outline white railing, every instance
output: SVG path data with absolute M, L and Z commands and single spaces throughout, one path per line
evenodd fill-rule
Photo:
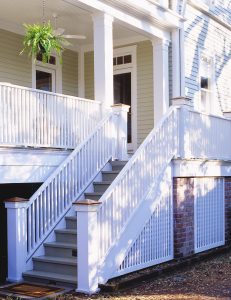
M 194 231 L 195 251 L 196 253 L 220 246 L 225 244 L 225 216 L 224 183 L 224 178 L 195 178 L 194 181 L 195 194 L 194 209 Z
M 124 168 L 105 193 L 100 200 L 102 204 L 98 211 L 99 241 L 99 257 L 102 262 L 100 264 L 102 280 L 107 280 L 111 275 L 106 260 L 116 259 L 109 255 L 115 245 L 118 245 L 118 241 L 126 229 L 127 225 L 134 216 L 134 212 L 139 208 L 140 204 L 144 202 L 147 197 L 150 190 L 154 186 L 158 187 L 159 177 L 168 165 L 173 157 L 177 154 L 178 146 L 178 109 L 172 108 L 160 123 L 158 127 L 153 130 L 148 136 L 137 151 Z M 130 240 L 130 235 L 126 238 Z M 111 266 L 114 264 L 111 261 Z M 116 268 L 116 263 L 113 267 Z M 123 259 L 121 255 L 120 260 Z
M 0 145 L 26 146 L 41 147 L 64 148 L 74 149 L 80 143 L 89 135 L 101 119 L 101 107 L 100 102 L 59 94 L 47 92 L 19 86 L 13 85 L 6 83 L 0 83 Z
M 73 201 L 77 200 L 96 175 L 113 155 L 116 145 L 116 138 L 117 134 L 114 115 L 112 113 L 101 121 L 91 135 L 71 153 L 69 157 L 64 161 L 29 200 L 27 210 L 27 251 L 28 255 L 27 260 L 29 260 L 35 251 L 72 206 Z
M 231 160 L 231 120 L 221 117 L 197 112 L 193 110 L 181 108 L 180 125 L 180 149 L 179 149 L 181 158 L 199 158 L 212 159 Z

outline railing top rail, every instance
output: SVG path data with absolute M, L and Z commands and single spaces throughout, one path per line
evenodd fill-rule
M 131 158 L 112 183 L 110 186 L 100 199 L 100 202 L 102 202 L 101 206 L 102 206 L 105 200 L 113 191 L 116 186 L 121 180 L 135 162 L 139 156 L 140 154 L 146 146 L 151 140 L 153 136 L 162 126 L 165 121 L 170 115 L 173 111 L 178 109 L 181 107 L 176 106 L 172 106 L 168 111 L 162 118 L 158 124 L 158 125 L 153 128 L 153 129 L 148 135 L 144 141 L 140 146 L 136 152 L 136 154 L 131 157 Z
M 99 128 L 104 124 L 106 120 L 110 118 L 112 114 L 112 112 L 110 112 L 106 117 L 101 120 L 94 130 L 88 137 L 87 139 L 86 139 L 77 146 L 72 152 L 59 166 L 40 187 L 32 196 L 29 200 L 27 204 L 27 206 L 28 208 L 31 204 L 39 195 L 55 178 L 59 173 L 73 158 L 76 154 L 92 137 Z
M 202 112 L 195 110 L 193 109 L 195 108 L 187 108 L 190 112 L 200 115 L 208 116 L 208 117 L 220 119 L 227 121 L 231 121 L 231 120 L 225 117 L 226 116 L 212 114 L 210 113 Z
M 88 99 L 83 98 L 69 95 L 58 93 L 57 93 L 46 91 L 36 89 L 22 86 L 16 85 L 10 83 L 4 82 L 0 82 L 0 86 L 5 86 L 19 89 L 33 92 L 38 93 L 40 93 L 53 96 L 66 97 L 74 100 L 78 100 L 87 102 L 96 104 L 101 105 L 101 102 L 96 100 Z

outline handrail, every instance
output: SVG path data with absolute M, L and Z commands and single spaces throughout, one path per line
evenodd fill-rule
M 85 141 L 82 142 L 61 164 L 53 173 L 42 185 L 29 200 L 27 210 L 27 242 L 28 252 L 27 261 L 31 258 L 34 253 L 50 233 L 71 207 L 73 202 L 79 197 L 106 163 L 113 155 L 116 147 L 115 143 L 116 133 L 113 114 L 111 113 L 103 119 Z
M 153 129 L 137 151 L 104 194 L 100 199 L 102 203 L 98 213 L 99 223 L 99 243 L 100 247 L 99 254 L 100 259 L 103 260 L 110 251 L 118 238 L 121 234 L 138 206 L 145 198 L 149 192 L 155 181 L 163 170 L 167 163 L 173 156 L 177 154 L 179 142 L 178 139 L 179 122 L 178 113 L 178 108 L 172 107 L 167 114 L 163 118 L 157 127 Z
M 96 101 L 89 100 L 71 96 L 48 92 L 14 85 L 6 83 L 0 83 L 0 145 L 11 146 L 9 145 L 18 146 L 43 147 L 67 149 L 73 149 L 87 137 L 101 119 L 101 103 Z

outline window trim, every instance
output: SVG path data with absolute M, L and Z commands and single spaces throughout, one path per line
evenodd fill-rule
M 206 92 L 207 96 L 208 98 L 209 96 L 209 109 L 207 106 L 205 113 L 212 114 L 216 114 L 214 100 L 215 102 L 215 57 L 214 53 L 212 53 L 205 49 L 201 49 L 203 50 L 199 50 L 199 70 L 198 74 L 199 74 L 198 78 L 198 82 L 199 100 L 197 107 L 199 111 L 203 111 L 201 109 L 202 105 L 201 104 L 202 96 L 202 92 Z M 210 77 L 208 77 L 209 83 L 209 89 L 201 88 L 202 66 L 202 61 L 203 57 L 208 61 L 210 62 Z
M 48 73 L 50 69 L 51 70 L 55 71 L 55 88 L 54 92 L 57 93 L 62 93 L 62 66 L 60 62 L 58 57 L 56 55 L 52 54 L 56 59 L 56 64 L 54 65 L 55 64 L 44 63 L 33 58 L 32 56 L 32 88 L 36 89 L 36 70 L 39 68 L 47 69 L 47 71 Z

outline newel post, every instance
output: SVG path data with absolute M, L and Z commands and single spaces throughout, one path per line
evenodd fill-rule
M 22 280 L 22 274 L 26 269 L 27 247 L 27 216 L 26 209 L 28 204 L 28 200 L 21 198 L 15 197 L 5 201 L 5 206 L 7 210 L 7 230 L 8 252 L 8 276 L 7 280 L 11 282 L 16 282 Z
M 223 114 L 225 118 L 231 120 L 231 111 L 224 111 Z
M 191 137 L 189 135 L 188 129 L 189 123 L 188 125 L 189 112 L 194 109 L 193 108 L 192 101 L 188 98 L 179 96 L 181 97 L 172 98 L 172 104 L 173 106 L 177 106 L 179 110 L 178 121 L 178 139 L 177 137 L 178 142 L 177 157 L 180 158 L 184 158 L 188 155 L 190 151 L 189 146 L 190 142 L 189 141 Z
M 97 215 L 99 207 L 101 203 L 97 201 L 91 200 L 82 200 L 74 203 L 74 209 L 77 213 L 77 226 L 78 230 L 77 241 L 77 278 L 78 286 L 76 290 L 78 292 L 90 294 L 94 293 L 98 291 L 98 279 L 99 243 L 99 237 L 98 220 Z
M 113 111 L 116 118 L 115 127 L 116 125 L 116 133 L 117 131 L 116 138 L 116 149 L 115 158 L 121 160 L 127 160 L 127 132 L 128 114 L 130 106 L 123 104 L 116 104 L 112 106 L 112 111 Z

